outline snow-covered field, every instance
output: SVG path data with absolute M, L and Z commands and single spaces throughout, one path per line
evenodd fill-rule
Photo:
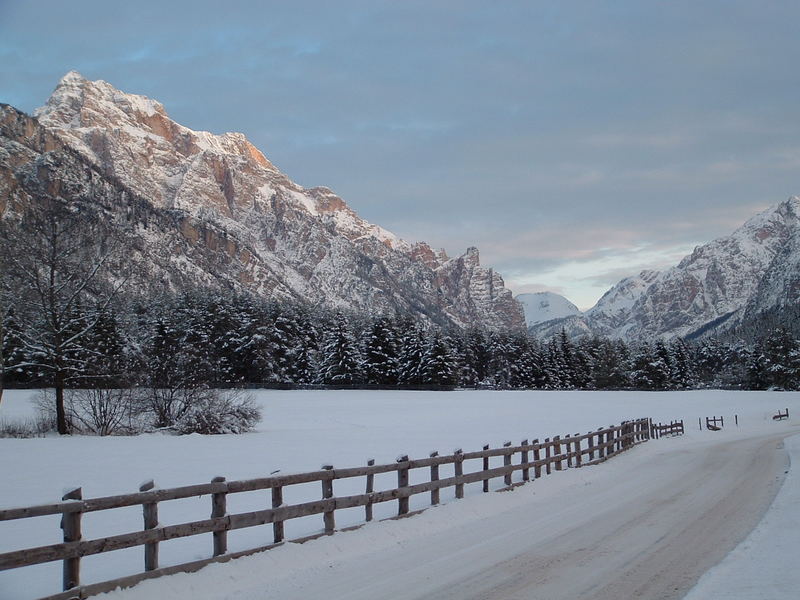
M 650 416 L 657 420 L 685 419 L 688 434 L 681 444 L 706 443 L 710 440 L 790 429 L 792 421 L 775 424 L 769 416 L 788 406 L 791 415 L 800 414 L 800 393 L 741 392 L 492 392 L 254 391 L 265 417 L 257 432 L 240 436 L 171 436 L 42 438 L 26 440 L 0 439 L 3 484 L 0 488 L 0 506 L 6 507 L 57 501 L 66 487 L 82 485 L 85 498 L 136 491 L 140 483 L 152 477 L 161 488 L 203 482 L 220 475 L 235 479 L 317 469 L 322 464 L 357 467 L 373 457 L 378 462 L 392 462 L 400 453 L 422 458 L 431 451 L 474 450 L 487 443 L 497 446 L 505 442 L 586 431 L 631 418 Z M 60 582 L 59 562 L 0 573 L 0 598 L 23 600 L 58 591 Z M 0 523 L 0 552 L 61 541 L 58 516 Z M 83 559 L 83 583 L 139 572 L 143 561 L 141 547 Z M 87 539 L 142 529 L 141 507 L 85 514 L 83 529 Z M 161 544 L 162 566 L 210 556 L 211 535 L 202 535 Z M 162 525 L 209 517 L 210 499 L 206 497 L 163 503 L 159 507 Z M 0 420 L 30 416 L 33 392 L 7 391 L 0 409 Z M 479 484 L 467 486 L 468 508 L 442 507 L 435 511 L 460 510 L 471 514 L 503 507 L 503 494 L 481 497 Z M 234 551 L 271 542 L 270 525 L 230 533 L 229 550 Z M 229 512 L 267 508 L 269 500 L 264 492 L 229 495 Z M 289 538 L 322 530 L 320 516 L 286 523 Z M 727 428 L 718 434 L 697 430 L 697 417 L 724 415 Z M 286 502 L 317 499 L 320 492 L 318 482 L 287 493 Z M 313 544 L 277 549 L 274 556 L 314 557 Z M 337 527 L 361 521 L 363 510 L 337 511 Z M 362 493 L 363 479 L 336 484 L 336 494 Z M 585 471 L 595 477 L 620 475 L 611 465 L 624 457 Z M 555 488 L 574 476 L 565 472 L 544 479 L 540 485 Z M 396 509 L 392 502 L 376 507 L 376 519 L 391 515 Z M 376 489 L 395 487 L 393 473 L 386 479 L 376 478 Z M 362 535 L 384 535 L 385 524 L 373 524 Z M 412 497 L 412 510 L 426 505 L 427 497 Z M 393 524 L 390 528 L 415 527 L 409 521 Z M 734 413 L 740 415 L 738 432 L 733 424 Z M 652 443 L 664 449 L 671 439 Z M 442 500 L 451 501 L 452 490 L 446 491 Z

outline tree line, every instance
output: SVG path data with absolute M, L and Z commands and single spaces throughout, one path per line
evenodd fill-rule
M 679 339 L 634 344 L 597 337 L 572 340 L 564 333 L 542 342 L 523 332 L 500 332 L 474 328 L 464 330 L 427 327 L 402 316 L 367 316 L 260 299 L 251 295 L 194 292 L 117 306 L 75 306 L 65 320 L 70 324 L 63 336 L 92 327 L 64 350 L 58 361 L 66 366 L 62 376 L 66 387 L 93 388 L 148 387 L 165 390 L 291 384 L 302 385 L 416 387 L 478 387 L 496 389 L 600 390 L 607 389 L 672 390 L 717 387 L 733 389 L 797 389 L 800 384 L 800 342 L 783 329 L 775 329 L 755 345 L 708 340 L 692 343 Z M 13 308 L 5 314 L 3 348 L 7 386 L 53 386 L 55 370 L 41 353 L 47 340 L 25 340 L 39 329 L 19 322 Z

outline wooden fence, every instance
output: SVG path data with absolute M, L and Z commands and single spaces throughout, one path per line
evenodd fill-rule
M 771 417 L 774 420 L 779 420 L 788 419 L 789 417 L 789 409 L 787 408 L 786 407 L 785 412 L 781 412 L 780 408 L 777 413 Z
M 682 435 L 685 433 L 683 420 L 672 421 L 666 425 L 661 423 L 655 424 L 651 423 L 650 428 L 651 433 L 650 438 L 657 439 L 666 435 L 674 436 L 677 435 Z
M 80 487 L 71 491 L 58 503 L 0 510 L 0 521 L 62 514 L 63 543 L 19 550 L 0 554 L 0 571 L 55 561 L 63 561 L 63 592 L 48 596 L 46 600 L 78 599 L 132 585 L 142 580 L 174 573 L 195 571 L 206 565 L 266 550 L 284 543 L 284 523 L 291 519 L 322 514 L 322 530 L 317 534 L 293 541 L 298 542 L 333 533 L 336 529 L 336 510 L 363 506 L 365 522 L 372 521 L 374 504 L 397 501 L 397 517 L 410 515 L 409 498 L 417 494 L 430 494 L 430 505 L 440 504 L 442 490 L 453 487 L 455 498 L 463 498 L 465 485 L 481 482 L 483 491 L 488 493 L 490 480 L 502 477 L 504 489 L 509 489 L 567 467 L 580 467 L 599 463 L 650 438 L 653 429 L 651 420 L 644 418 L 582 434 L 560 436 L 513 445 L 509 442 L 498 448 L 483 447 L 481 451 L 471 452 L 455 451 L 452 455 L 440 456 L 435 451 L 427 458 L 411 460 L 405 455 L 392 464 L 375 465 L 371 460 L 366 466 L 338 469 L 326 466 L 317 471 L 229 482 L 222 477 L 214 478 L 210 483 L 158 490 L 152 481 L 143 484 L 138 493 L 87 499 L 83 499 Z M 83 557 L 143 545 L 143 573 L 99 583 L 80 585 L 80 564 Z M 141 531 L 88 540 L 82 539 L 81 520 L 83 513 L 135 506 L 142 506 L 144 527 Z M 169 567 L 159 567 L 159 542 L 206 533 L 213 533 L 212 557 Z M 172 525 L 159 525 L 158 503 L 201 495 L 210 496 L 210 518 Z M 227 553 L 227 531 L 272 524 L 272 544 L 239 552 Z M 271 506 L 262 510 L 229 515 L 226 508 L 228 494 L 271 489 Z M 320 481 L 320 498 L 314 501 L 285 505 L 283 495 L 285 487 Z M 334 492 L 334 481 L 364 477 L 364 494 L 337 497 Z M 375 474 L 397 472 L 397 487 L 374 492 Z M 409 472 L 418 469 L 428 469 L 427 482 L 411 485 Z M 464 461 L 482 459 L 481 469 L 464 473 Z M 454 476 L 440 479 L 439 466 L 452 464 Z M 490 457 L 503 457 L 503 466 L 490 468 Z

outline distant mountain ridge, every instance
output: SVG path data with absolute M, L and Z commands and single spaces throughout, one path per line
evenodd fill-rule
M 731 234 L 699 246 L 676 266 L 664 271 L 642 271 L 639 275 L 623 279 L 602 296 L 596 305 L 583 314 L 534 325 L 531 331 L 538 336 L 547 337 L 564 329 L 571 335 L 601 335 L 629 341 L 662 338 L 703 336 L 741 325 L 765 312 L 796 304 L 800 298 L 800 198 L 794 196 L 756 215 Z
M 580 315 L 581 311 L 571 302 L 563 296 L 552 292 L 543 292 L 518 294 L 515 299 L 522 304 L 526 319 L 526 323 L 529 327 L 541 323 L 574 315 Z
M 62 79 L 47 102 L 32 118 L 8 106 L 0 106 L 0 192 L 15 201 L 0 205 L 0 216 L 20 203 L 35 202 L 42 191 L 30 181 L 42 164 L 50 163 L 49 181 L 83 179 L 78 170 L 88 165 L 116 191 L 103 199 L 110 223 L 127 228 L 128 241 L 151 266 L 150 278 L 175 291 L 193 285 L 249 290 L 262 296 L 371 313 L 400 313 L 438 324 L 477 325 L 495 329 L 524 328 L 524 313 L 496 271 L 480 265 L 478 249 L 469 247 L 465 254 L 451 259 L 444 251 L 435 251 L 423 242 L 410 243 L 358 216 L 343 200 L 324 187 L 306 189 L 292 182 L 240 133 L 212 134 L 187 128 L 171 120 L 160 103 L 143 96 L 124 93 L 104 81 L 89 81 L 73 70 Z M 153 221 L 129 222 L 124 217 L 134 196 Z M 69 150 L 70 158 L 56 165 L 53 160 Z M 62 187 L 58 192 L 69 202 L 69 189 Z

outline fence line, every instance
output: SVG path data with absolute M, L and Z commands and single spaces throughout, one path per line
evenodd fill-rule
M 0 571 L 56 561 L 63 561 L 63 591 L 41 600 L 68 600 L 87 597 L 121 587 L 128 587 L 143 580 L 167 574 L 195 571 L 212 562 L 221 562 L 262 551 L 285 543 L 284 524 L 287 520 L 319 514 L 323 514 L 322 533 L 290 541 L 297 542 L 335 533 L 335 510 L 364 507 L 366 523 L 373 519 L 373 505 L 397 500 L 397 518 L 409 515 L 409 500 L 412 495 L 430 493 L 431 506 L 440 503 L 440 491 L 453 486 L 455 498 L 463 498 L 465 484 L 482 482 L 482 490 L 488 493 L 490 480 L 503 477 L 503 490 L 510 489 L 564 468 L 594 465 L 649 439 L 669 433 L 683 432 L 683 421 L 654 426 L 650 418 L 642 418 L 590 432 L 522 442 L 517 446 L 508 442 L 499 448 L 483 447 L 481 451 L 465 452 L 459 449 L 442 457 L 435 452 L 426 458 L 412 460 L 403 455 L 395 463 L 376 465 L 372 459 L 364 466 L 337 469 L 328 464 L 317 471 L 236 481 L 217 476 L 209 483 L 157 490 L 153 481 L 145 482 L 136 493 L 83 500 L 81 487 L 71 490 L 57 503 L 0 510 L 0 521 L 62 514 L 63 543 L 0 553 Z M 80 585 L 80 561 L 84 557 L 137 546 L 144 546 L 143 573 L 88 585 Z M 90 540 L 82 540 L 81 519 L 83 513 L 142 505 L 144 530 Z M 159 542 L 207 533 L 213 533 L 212 557 L 164 568 L 158 566 Z M 163 526 L 158 524 L 158 504 L 162 502 L 208 494 L 211 499 L 210 519 Z M 227 554 L 227 531 L 273 524 L 273 544 Z M 233 515 L 226 512 L 228 494 L 271 489 L 271 507 Z M 321 486 L 320 500 L 287 505 L 282 501 L 285 487 L 318 481 Z M 335 496 L 333 481 L 365 477 L 365 494 Z M 397 472 L 397 488 L 374 492 L 374 475 Z M 429 469 L 429 481 L 411 485 L 409 474 L 413 469 Z M 464 461 L 482 459 L 480 470 L 464 473 Z M 439 466 L 453 464 L 454 477 L 440 478 Z M 503 466 L 490 468 L 490 457 L 503 457 Z M 512 481 L 519 470 L 522 474 L 519 482 Z
M 685 434 L 683 419 L 680 420 L 672 421 L 667 424 L 658 423 L 657 425 L 651 423 L 650 429 L 651 433 L 651 438 L 657 439 L 665 435 L 670 435 L 672 436 Z

